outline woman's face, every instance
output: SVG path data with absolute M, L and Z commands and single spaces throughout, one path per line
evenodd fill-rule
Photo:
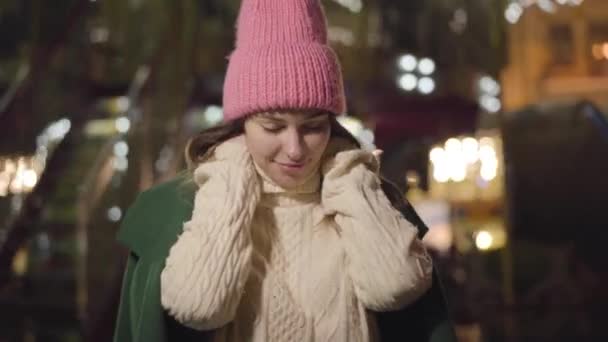
M 254 161 L 276 184 L 286 189 L 293 188 L 302 184 L 317 170 L 321 159 L 330 139 L 330 126 L 329 114 L 317 111 L 282 111 L 256 114 L 246 120 L 244 126 L 246 143 Z

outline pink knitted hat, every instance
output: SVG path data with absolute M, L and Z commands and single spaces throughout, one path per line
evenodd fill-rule
M 229 57 L 229 63 L 224 85 L 223 101 L 224 109 L 224 119 L 228 121 L 254 113 L 280 109 L 315 109 L 326 110 L 335 114 L 342 114 L 346 111 L 343 83 L 340 67 L 336 54 L 328 45 L 326 19 L 319 0 L 242 0 L 237 26 L 236 48 Z

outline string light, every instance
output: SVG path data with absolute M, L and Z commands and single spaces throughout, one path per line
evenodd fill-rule
M 475 237 L 475 243 L 478 249 L 483 250 L 489 250 L 492 245 L 493 241 L 493 237 L 489 232 L 485 231 L 482 230 L 477 233 Z
M 422 58 L 418 64 L 418 69 L 421 74 L 426 75 L 431 75 L 435 70 L 435 65 L 434 61 L 429 58 Z
M 406 91 L 411 91 L 417 88 L 418 80 L 416 76 L 412 74 L 408 73 L 403 75 L 399 78 L 398 83 L 400 87 L 401 88 Z
M 115 124 L 116 130 L 120 133 L 124 134 L 128 132 L 130 128 L 131 124 L 130 119 L 127 117 L 122 117 L 116 118 Z
M 114 154 L 119 157 L 126 157 L 128 153 L 129 149 L 128 144 L 124 141 L 120 141 L 116 143 L 115 144 L 113 148 Z
M 122 215 L 122 210 L 117 206 L 115 206 L 108 209 L 107 216 L 109 220 L 113 222 L 117 222 L 121 219 Z
M 11 156 L 0 157 L 0 197 L 8 196 L 10 194 L 22 194 L 31 192 L 36 186 L 45 167 L 49 151 L 60 142 L 71 129 L 71 121 L 66 118 L 50 123 L 36 139 L 37 147 L 35 155 Z
M 426 95 L 432 93 L 435 89 L 435 83 L 433 79 L 429 77 L 424 77 L 419 80 L 418 85 L 418 89 L 421 93 Z
M 478 83 L 478 101 L 480 106 L 486 111 L 490 113 L 495 113 L 499 112 L 502 108 L 502 104 L 499 98 L 501 90 L 499 83 L 490 76 L 484 75 L 479 78 Z
M 407 72 L 411 72 L 415 70 L 418 63 L 416 57 L 410 54 L 406 54 L 402 56 L 401 56 L 398 61 L 399 66 L 402 70 Z
M 450 180 L 457 183 L 464 181 L 475 172 L 485 181 L 492 181 L 498 176 L 499 162 L 494 143 L 491 138 L 485 137 L 478 139 L 471 137 L 465 137 L 461 139 L 455 138 L 451 138 L 446 141 L 442 147 L 437 146 L 431 149 L 429 153 L 429 159 L 432 165 L 433 175 L 434 180 L 440 183 L 444 183 Z
M 436 65 L 434 61 L 428 57 L 418 58 L 411 54 L 404 54 L 398 58 L 397 63 L 399 70 L 404 73 L 399 74 L 397 78 L 397 85 L 403 90 L 407 92 L 411 92 L 417 89 L 420 94 L 427 95 L 433 93 L 436 87 L 435 81 L 432 76 L 436 69 Z
M 223 110 L 221 107 L 212 105 L 206 108 L 203 115 L 204 119 L 207 123 L 209 126 L 213 126 L 219 123 L 223 120 Z

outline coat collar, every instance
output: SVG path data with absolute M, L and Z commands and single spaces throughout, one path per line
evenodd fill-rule
M 137 198 L 134 204 L 129 208 L 118 232 L 117 239 L 139 257 L 149 258 L 153 260 L 164 259 L 168 254 L 170 248 L 176 241 L 183 228 L 183 223 L 189 220 L 192 214 L 194 197 L 196 190 L 196 185 L 190 176 L 185 173 L 170 181 L 153 187 L 141 193 Z

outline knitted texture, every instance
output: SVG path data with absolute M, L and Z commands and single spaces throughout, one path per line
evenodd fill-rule
M 319 0 L 242 0 L 237 25 L 236 47 L 230 56 L 223 91 L 224 118 L 228 121 L 254 113 L 280 109 L 320 109 L 336 114 L 344 113 L 346 108 L 342 76 L 338 58 L 327 42 L 327 26 L 325 16 Z
M 410 304 L 430 288 L 432 276 L 432 260 L 419 239 L 415 238 L 416 230 L 415 226 L 403 218 L 400 212 L 393 207 L 381 188 L 378 175 L 379 167 L 378 160 L 371 152 L 349 148 L 347 143 L 340 139 L 334 139 L 327 148 L 333 156 L 323 162 L 322 171 L 324 178 L 322 193 L 322 202 L 327 214 L 333 216 L 340 230 L 344 249 L 349 257 L 349 270 L 357 297 L 368 308 L 375 311 L 394 310 Z
M 398 310 L 425 292 L 431 281 L 431 260 L 416 236 L 416 229 L 393 208 L 378 186 L 377 165 L 373 154 L 359 150 L 339 150 L 333 139 L 320 171 L 296 189 L 284 189 L 277 185 L 237 149 L 219 146 L 210 158 L 198 167 L 197 175 L 205 171 L 197 197 L 192 220 L 185 224 L 186 229 L 172 248 L 162 275 L 162 304 L 179 322 L 198 329 L 215 329 L 213 342 L 260 341 L 271 342 L 361 342 L 376 341 L 373 311 Z M 228 150 L 231 160 L 218 159 L 217 154 Z M 233 170 L 233 165 L 240 165 L 246 172 L 238 173 Z
M 210 159 L 203 163 L 195 170 L 194 179 L 200 187 L 195 197 L 194 210 L 191 220 L 184 224 L 184 231 L 171 249 L 161 276 L 161 303 L 177 320 L 192 328 L 208 330 L 217 328 L 231 321 L 238 306 L 250 269 L 250 258 L 252 249 L 249 228 L 261 193 L 255 169 L 251 165 L 250 156 L 239 137 L 220 145 Z

